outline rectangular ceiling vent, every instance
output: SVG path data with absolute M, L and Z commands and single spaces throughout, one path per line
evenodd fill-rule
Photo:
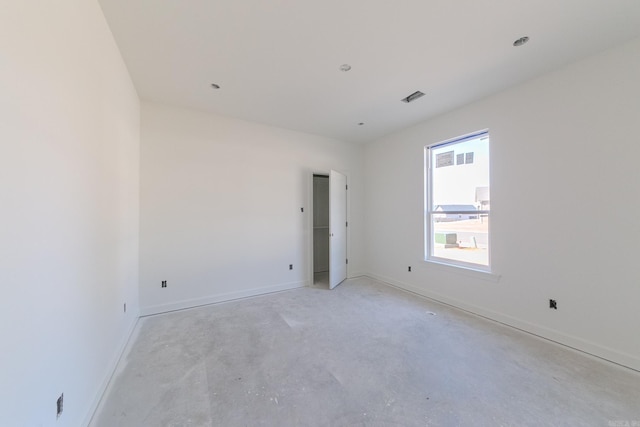
M 405 98 L 401 100 L 402 102 L 409 103 L 416 100 L 425 95 L 424 93 L 420 91 L 416 91 Z

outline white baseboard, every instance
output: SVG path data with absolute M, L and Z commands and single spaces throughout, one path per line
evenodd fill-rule
M 359 272 L 354 272 L 349 274 L 348 277 L 348 279 L 351 279 L 364 276 L 367 276 L 367 274 L 363 272 L 361 272 L 357 271 Z
M 106 392 L 113 376 L 135 330 L 139 319 L 139 312 L 132 312 L 132 320 L 122 337 L 107 367 L 105 375 L 97 391 L 84 419 L 83 425 L 88 426 L 91 422 L 97 411 L 102 399 Z
M 398 281 L 394 279 L 370 273 L 366 276 L 386 284 L 418 295 L 465 311 L 545 339 L 571 348 L 579 351 L 640 372 L 640 358 L 602 346 L 598 344 L 551 329 L 496 312 L 444 296 L 440 294 Z
M 171 303 L 142 307 L 140 311 L 140 316 L 145 316 L 164 313 L 179 310 L 228 301 L 282 291 L 308 286 L 308 281 L 297 281 L 269 286 L 225 293 L 211 295 L 204 297 L 185 300 Z

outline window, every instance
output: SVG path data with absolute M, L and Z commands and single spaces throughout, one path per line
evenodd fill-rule
M 425 147 L 425 244 L 426 260 L 487 271 L 490 271 L 490 251 L 489 226 L 490 222 L 489 141 L 489 131 L 482 131 Z

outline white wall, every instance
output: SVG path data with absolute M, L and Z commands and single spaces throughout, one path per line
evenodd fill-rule
M 362 149 L 357 146 L 325 138 L 200 112 L 143 102 L 141 136 L 141 224 L 140 295 L 143 314 L 153 313 L 306 285 L 311 276 L 312 173 L 334 169 L 347 174 L 350 185 L 348 210 L 350 218 L 349 243 L 349 276 L 362 273 Z M 163 280 L 169 281 L 166 288 L 160 287 Z
M 638 259 L 640 238 L 640 142 L 638 135 L 640 112 L 640 39 L 587 59 L 504 92 L 383 139 L 365 148 L 367 272 L 391 283 L 541 335 L 640 370 L 640 347 L 638 313 L 640 298 L 640 266 Z M 423 262 L 423 146 L 488 127 L 491 134 L 491 226 L 493 270 L 502 277 L 498 282 L 464 274 L 454 269 L 440 268 Z M 550 297 L 558 300 L 558 311 L 547 308 Z M 413 266 L 413 273 L 407 272 L 407 265 Z
M 96 1 L 78 0 L 43 1 L 23 0 L 3 2 L 0 18 L 0 205 L 0 286 L 2 291 L 0 315 L 0 424 L 8 426 L 78 426 L 87 423 L 138 314 L 138 216 L 139 104 L 136 92 Z M 56 421 L 56 399 L 64 392 L 64 413 Z M 128 302 L 128 313 L 123 312 L 123 303 Z

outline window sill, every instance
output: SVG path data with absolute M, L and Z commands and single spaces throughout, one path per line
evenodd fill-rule
M 451 264 L 441 261 L 431 259 L 423 261 L 427 264 L 428 268 L 449 273 L 454 273 L 495 283 L 498 283 L 502 276 L 493 272 L 477 269 L 470 267 Z

